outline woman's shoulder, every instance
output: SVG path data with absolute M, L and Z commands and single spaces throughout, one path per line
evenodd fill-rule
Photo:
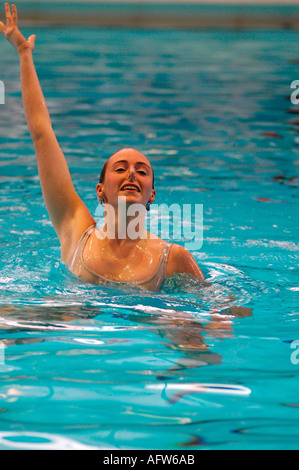
M 149 247 L 154 250 L 156 249 L 160 250 L 167 247 L 171 250 L 170 251 L 169 257 L 170 261 L 174 262 L 175 260 L 186 259 L 190 256 L 191 256 L 190 252 L 184 247 L 178 244 L 172 243 L 173 242 L 168 242 L 151 233 L 148 232 L 149 235 L 147 241 L 148 247 Z
M 184 246 L 177 244 L 172 244 L 169 256 L 167 268 L 167 277 L 169 277 L 176 273 L 188 273 L 194 275 L 200 279 L 204 279 L 204 276 L 196 261 L 190 252 Z

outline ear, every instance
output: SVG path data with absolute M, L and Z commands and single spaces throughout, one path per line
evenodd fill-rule
M 149 197 L 149 202 L 152 202 L 150 203 L 154 202 L 156 194 L 156 190 L 154 189 L 152 189 L 151 192 L 150 199 Z
M 96 187 L 97 195 L 97 197 L 99 201 L 103 199 L 104 198 L 103 187 L 103 183 L 98 183 Z

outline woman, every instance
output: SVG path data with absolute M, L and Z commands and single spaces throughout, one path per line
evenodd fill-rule
M 177 244 L 170 244 L 146 231 L 143 226 L 145 211 L 154 200 L 156 192 L 153 186 L 154 175 L 150 162 L 143 154 L 133 149 L 123 149 L 110 157 L 104 167 L 97 188 L 98 199 L 105 204 L 105 225 L 101 232 L 96 229 L 96 222 L 74 188 L 66 161 L 53 131 L 48 111 L 36 72 L 33 60 L 33 52 L 35 44 L 35 34 L 26 40 L 19 30 L 17 24 L 17 10 L 15 5 L 10 6 L 5 3 L 6 25 L 0 21 L 0 31 L 19 53 L 23 103 L 29 130 L 34 143 L 41 185 L 46 207 L 61 244 L 61 258 L 75 275 L 89 282 L 102 283 L 107 281 L 136 284 L 143 289 L 158 291 L 165 278 L 177 273 L 188 273 L 204 280 L 203 274 L 189 251 Z M 139 222 L 138 238 L 133 237 L 130 233 L 129 228 L 134 216 L 128 215 L 130 206 L 137 204 L 145 209 Z

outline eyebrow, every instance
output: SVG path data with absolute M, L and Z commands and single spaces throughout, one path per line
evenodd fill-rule
M 126 163 L 127 165 L 128 161 L 126 160 L 120 160 L 116 162 L 111 166 L 115 167 L 114 166 L 121 163 Z M 137 162 L 136 165 L 143 165 L 150 169 L 151 171 L 151 167 L 144 162 Z

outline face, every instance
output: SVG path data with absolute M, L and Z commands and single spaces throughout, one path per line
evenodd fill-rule
M 97 185 L 97 190 L 98 198 L 114 206 L 117 206 L 118 201 L 118 197 L 125 197 L 127 203 L 132 204 L 136 203 L 146 205 L 148 201 L 153 202 L 155 198 L 156 190 L 152 189 L 153 177 L 153 171 L 150 163 L 146 157 L 141 153 L 133 149 L 124 149 L 111 156 L 107 162 L 104 182 Z

